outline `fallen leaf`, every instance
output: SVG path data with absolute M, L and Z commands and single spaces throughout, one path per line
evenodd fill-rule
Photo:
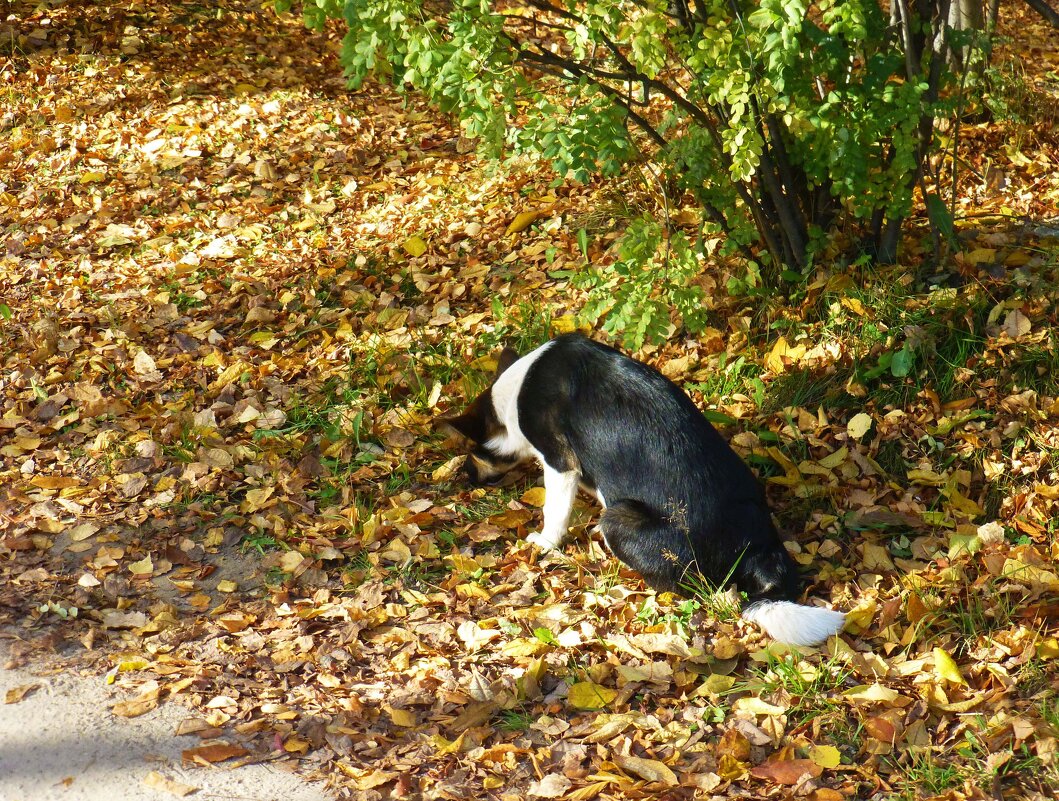
M 159 701 L 157 690 L 134 699 L 117 702 L 110 708 L 113 715 L 129 718 L 140 716 L 157 708 Z
M 1013 339 L 1016 339 L 1030 333 L 1032 329 L 1032 324 L 1028 317 L 1019 309 L 1013 309 L 1006 315 L 1003 325 L 1004 332 Z
M 538 210 L 532 210 L 519 213 L 508 226 L 505 232 L 506 235 L 516 234 L 526 229 L 540 216 L 542 212 Z
M 590 681 L 583 681 L 574 684 L 569 688 L 568 699 L 571 705 L 580 709 L 591 710 L 603 708 L 617 697 L 617 691 L 597 684 Z
M 659 782 L 669 786 L 675 786 L 679 783 L 676 775 L 670 768 L 660 761 L 632 756 L 624 756 L 615 754 L 612 759 L 616 765 L 627 772 L 649 781 Z
M 852 700 L 874 702 L 891 703 L 897 699 L 900 695 L 896 691 L 878 684 L 870 685 L 859 685 L 843 692 L 843 696 Z
M 822 772 L 823 768 L 811 759 L 770 759 L 770 760 L 754 767 L 750 770 L 750 774 L 756 778 L 765 779 L 783 785 L 795 785 L 806 775 L 813 777 L 819 776 Z
M 524 492 L 520 499 L 522 503 L 539 508 L 544 506 L 546 494 L 545 487 L 534 487 Z
M 841 763 L 841 753 L 836 747 L 827 745 L 821 746 L 814 746 L 809 749 L 809 758 L 819 766 L 826 769 L 832 769 L 838 767 Z
M 33 683 L 10 688 L 5 692 L 4 704 L 14 704 L 20 702 L 40 688 L 40 683 Z
M 182 761 L 192 763 L 216 763 L 225 761 L 235 758 L 248 755 L 249 751 L 242 746 L 223 743 L 215 743 L 182 751 Z
M 545 776 L 539 781 L 530 783 L 527 791 L 529 795 L 544 798 L 559 798 L 565 795 L 572 785 L 572 781 L 563 774 L 553 773 Z
M 149 555 L 138 561 L 128 565 L 128 571 L 134 575 L 149 575 L 153 572 L 154 566 L 151 558 Z
M 170 793 L 179 797 L 184 797 L 192 793 L 196 792 L 199 788 L 173 780 L 167 778 L 156 771 L 151 771 L 143 778 L 143 784 L 148 787 Z
M 847 424 L 847 434 L 854 439 L 858 440 L 862 439 L 871 428 L 874 422 L 871 416 L 866 413 L 862 412 L 851 418 Z
M 933 650 L 935 669 L 935 673 L 940 677 L 954 684 L 967 684 L 957 665 L 948 652 L 943 649 L 935 647 Z
M 427 243 L 419 236 L 413 235 L 403 242 L 403 249 L 410 255 L 414 257 L 422 256 L 427 251 L 428 247 Z

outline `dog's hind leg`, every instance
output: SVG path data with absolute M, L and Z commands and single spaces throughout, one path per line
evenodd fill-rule
M 656 590 L 687 594 L 687 585 L 695 569 L 695 560 L 687 535 L 671 522 L 655 513 L 652 509 L 639 502 L 622 499 L 611 503 L 601 517 L 599 526 L 611 550 L 621 561 L 641 574 L 645 582 Z

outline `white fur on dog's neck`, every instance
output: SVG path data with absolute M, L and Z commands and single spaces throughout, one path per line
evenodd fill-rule
M 555 341 L 549 341 L 516 361 L 501 374 L 492 387 L 490 395 L 496 415 L 505 428 L 505 432 L 492 438 L 484 445 L 491 451 L 499 456 L 524 459 L 534 457 L 544 464 L 540 454 L 526 439 L 519 426 L 518 415 L 518 398 L 528 370 L 547 349 L 553 345 Z

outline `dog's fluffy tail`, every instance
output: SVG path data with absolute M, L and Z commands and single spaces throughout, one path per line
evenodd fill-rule
M 760 626 L 769 636 L 778 641 L 797 646 L 811 646 L 819 644 L 842 629 L 846 617 L 843 613 L 819 607 L 807 606 L 784 600 L 759 600 L 750 602 L 741 612 L 741 617 Z

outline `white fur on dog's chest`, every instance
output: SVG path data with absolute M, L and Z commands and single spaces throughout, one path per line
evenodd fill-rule
M 525 437 L 519 425 L 518 414 L 518 398 L 528 370 L 555 341 L 549 341 L 516 361 L 497 379 L 491 390 L 491 398 L 496 415 L 505 428 L 504 433 L 494 437 L 484 444 L 492 451 L 500 455 L 518 458 L 535 457 L 541 464 L 545 464 L 542 456 Z

